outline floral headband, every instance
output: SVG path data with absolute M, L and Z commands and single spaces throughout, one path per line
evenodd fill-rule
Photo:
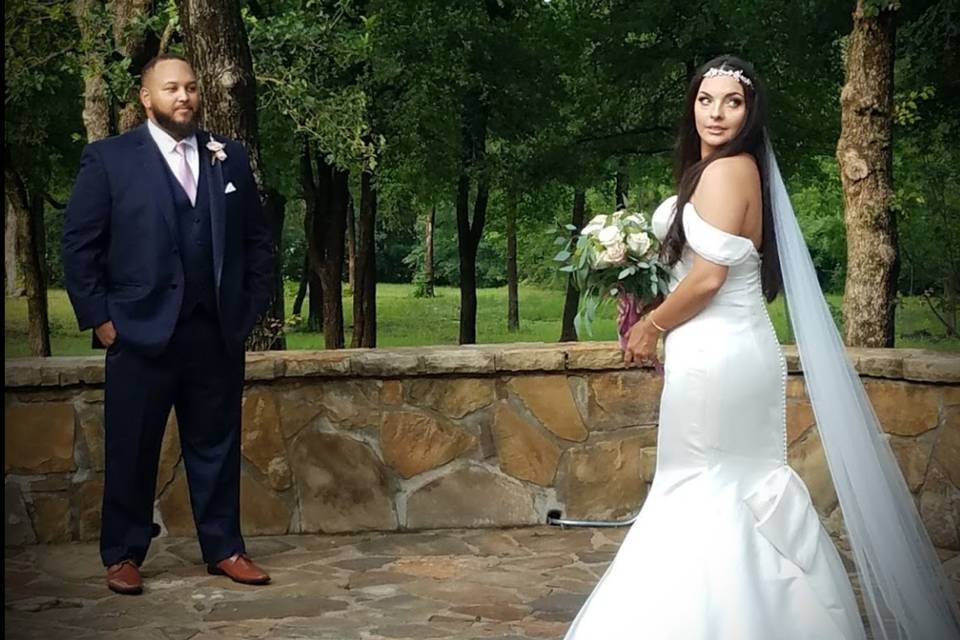
M 742 84 L 752 87 L 753 83 L 740 69 L 729 69 L 714 67 L 704 73 L 703 77 L 708 78 L 720 76 L 730 76 Z

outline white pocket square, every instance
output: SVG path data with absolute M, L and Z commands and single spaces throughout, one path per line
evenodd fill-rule
M 235 192 L 237 190 L 233 183 L 232 182 L 228 182 L 225 188 L 225 189 L 224 193 L 227 194 Z

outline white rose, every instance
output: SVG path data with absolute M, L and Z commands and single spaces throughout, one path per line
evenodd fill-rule
M 644 232 L 629 234 L 627 238 L 627 244 L 631 252 L 637 256 L 642 256 L 651 248 L 651 240 L 648 234 Z
M 597 234 L 597 238 L 601 244 L 608 248 L 617 243 L 622 243 L 620 229 L 614 225 L 606 226 Z
M 641 227 L 645 227 L 647 223 L 645 218 L 642 213 L 634 213 L 627 216 L 624 220 L 624 222 L 633 224 Z
M 605 262 L 612 266 L 618 266 L 622 265 L 626 262 L 627 254 L 627 246 L 622 242 L 618 241 L 601 253 L 601 261 Z
M 606 215 L 597 215 L 585 226 L 581 232 L 581 235 L 587 236 L 588 235 L 594 235 L 600 231 L 606 224 Z

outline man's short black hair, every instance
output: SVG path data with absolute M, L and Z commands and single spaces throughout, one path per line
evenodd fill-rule
M 177 54 L 163 53 L 151 58 L 143 67 L 141 73 L 141 85 L 149 73 L 158 63 L 169 60 L 178 60 L 190 65 L 189 61 L 184 57 Z

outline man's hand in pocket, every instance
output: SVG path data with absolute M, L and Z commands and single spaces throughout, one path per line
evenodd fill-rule
M 109 348 L 116 340 L 117 334 L 112 321 L 108 321 L 98 326 L 95 330 L 96 336 L 104 347 Z

